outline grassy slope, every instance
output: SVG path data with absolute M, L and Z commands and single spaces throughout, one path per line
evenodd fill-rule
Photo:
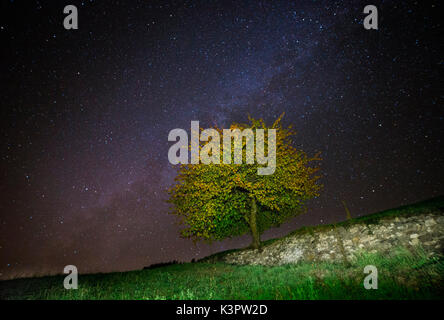
M 153 269 L 122 273 L 100 274 L 79 276 L 79 290 L 64 290 L 63 285 L 63 276 L 48 277 L 29 279 L 20 279 L 0 282 L 0 299 L 7 299 L 444 299 L 443 284 L 444 262 L 442 258 L 428 258 L 420 251 L 413 253 L 400 249 L 388 258 L 379 255 L 362 253 L 352 265 L 348 266 L 338 263 L 302 263 L 291 265 L 273 267 L 253 266 L 234 266 L 221 263 L 193 263 L 179 264 Z M 413 214 L 435 210 L 444 206 L 443 198 L 433 200 L 356 219 L 370 223 L 388 215 Z M 364 267 L 370 264 L 378 267 L 379 281 L 377 290 L 367 290 L 363 289 Z
M 335 227 L 347 227 L 351 225 L 359 223 L 372 224 L 376 224 L 380 219 L 399 216 L 408 216 L 417 215 L 430 212 L 444 212 L 444 196 L 437 197 L 416 203 L 395 208 L 359 217 L 333 224 L 329 224 L 314 226 L 302 227 L 290 233 L 284 237 L 270 239 L 263 242 L 264 247 L 280 239 L 300 234 L 311 233 L 317 232 L 317 231 L 333 229 Z M 208 259 L 217 260 L 227 254 L 235 251 L 251 249 L 247 247 L 248 248 L 238 249 L 226 250 L 204 258 L 200 260 L 204 262 Z

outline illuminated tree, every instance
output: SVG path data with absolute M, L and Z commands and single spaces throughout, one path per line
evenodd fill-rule
M 247 147 L 247 137 L 238 135 L 231 140 L 231 150 L 214 137 L 207 142 L 199 141 L 200 161 L 205 155 L 205 150 L 210 157 L 216 155 L 219 161 L 208 164 L 181 164 L 176 180 L 176 184 L 169 190 L 170 195 L 169 202 L 173 205 L 170 213 L 179 216 L 185 228 L 181 230 L 182 236 L 196 240 L 220 240 L 250 232 L 252 236 L 251 248 L 260 249 L 260 233 L 273 226 L 277 226 L 293 217 L 306 211 L 306 201 L 319 195 L 322 186 L 317 183 L 319 176 L 314 175 L 320 168 L 311 166 L 312 162 L 321 160 L 318 154 L 309 158 L 306 153 L 293 147 L 291 138 L 295 133 L 291 127 L 283 128 L 281 124 L 282 114 L 269 128 L 262 119 L 249 118 L 250 124 L 232 124 L 230 128 L 238 133 L 245 132 L 245 129 L 251 129 L 254 136 L 256 157 L 250 153 Z M 263 143 L 265 153 L 269 154 L 270 129 L 276 129 L 276 164 L 274 173 L 267 175 L 258 175 L 258 168 L 264 167 L 263 162 L 258 163 L 257 148 Z M 242 164 L 234 164 L 235 141 L 242 147 Z M 230 153 L 232 164 L 223 164 L 224 153 Z M 210 143 L 218 144 L 218 153 L 207 149 Z M 264 129 L 265 134 L 258 140 L 257 129 Z M 222 136 L 225 130 L 213 128 Z

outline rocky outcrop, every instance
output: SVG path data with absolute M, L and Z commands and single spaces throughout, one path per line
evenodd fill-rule
M 353 223 L 345 223 L 335 226 L 325 226 L 295 233 L 264 246 L 261 251 L 245 249 L 216 255 L 205 259 L 206 262 L 221 261 L 232 264 L 245 264 L 278 265 L 296 263 L 302 261 L 336 261 L 349 262 L 356 257 L 357 253 L 361 251 L 371 252 L 388 253 L 399 247 L 415 248 L 420 247 L 430 255 L 436 255 L 441 254 L 444 246 L 444 215 L 442 211 L 437 210 L 432 212 L 410 215 L 403 215 L 384 217 L 374 222 L 357 221 Z

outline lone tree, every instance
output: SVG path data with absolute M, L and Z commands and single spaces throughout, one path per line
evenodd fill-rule
M 273 226 L 277 226 L 293 217 L 306 211 L 305 205 L 306 201 L 318 196 L 322 186 L 317 183 L 319 176 L 314 175 L 320 168 L 309 165 L 315 161 L 321 160 L 318 153 L 313 157 L 308 157 L 306 153 L 293 147 L 291 138 L 295 133 L 291 127 L 283 128 L 281 124 L 282 114 L 269 128 L 262 119 L 257 120 L 249 117 L 250 124 L 232 124 L 230 128 L 234 132 L 241 133 L 233 136 L 231 150 L 236 150 L 235 139 L 241 147 L 244 161 L 240 164 L 226 164 L 221 162 L 206 164 L 181 164 L 176 180 L 176 184 L 169 190 L 170 197 L 168 201 L 173 204 L 171 213 L 179 216 L 185 228 L 181 230 L 181 236 L 195 240 L 205 240 L 210 242 L 244 234 L 250 232 L 252 236 L 252 248 L 259 249 L 261 245 L 260 234 L 265 230 Z M 258 168 L 263 167 L 247 150 L 246 137 L 242 133 L 250 128 L 256 138 L 256 129 L 262 129 L 266 132 L 270 129 L 276 129 L 276 165 L 274 173 L 269 175 L 258 175 Z M 268 133 L 264 134 L 264 152 L 268 152 Z M 221 151 L 217 156 L 223 159 L 224 153 L 223 144 L 217 141 Z M 199 143 L 199 149 L 205 148 L 205 144 Z M 222 136 L 223 130 L 214 128 Z M 258 144 L 256 139 L 256 149 Z

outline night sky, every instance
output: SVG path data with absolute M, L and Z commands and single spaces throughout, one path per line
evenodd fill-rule
M 281 236 L 298 227 L 345 220 L 346 216 L 341 200 L 345 201 L 354 217 L 444 194 L 444 155 L 442 141 L 444 134 L 442 31 L 438 15 L 443 7 L 426 1 L 195 1 L 182 2 L 138 1 L 1 1 L 1 90 L 0 279 L 62 272 L 65 265 L 74 264 L 81 273 L 137 269 L 151 264 L 175 260 L 187 261 L 222 250 L 245 246 L 250 243 L 250 235 L 212 244 L 196 244 L 179 237 L 176 217 L 168 214 L 166 189 L 173 183 L 176 168 L 168 163 L 168 132 L 176 127 L 190 131 L 190 122 L 197 119 L 204 128 L 214 125 L 226 128 L 233 122 L 247 122 L 247 114 L 271 122 L 285 111 L 284 125 L 293 124 L 298 133 L 294 144 L 308 153 L 322 152 L 322 183 L 326 186 L 320 197 L 310 202 L 308 212 L 279 228 L 267 231 L 261 239 Z M 79 11 L 79 30 L 65 30 L 63 8 L 69 4 L 75 4 Z M 369 3 L 379 8 L 379 30 L 365 30 L 363 9 Z

